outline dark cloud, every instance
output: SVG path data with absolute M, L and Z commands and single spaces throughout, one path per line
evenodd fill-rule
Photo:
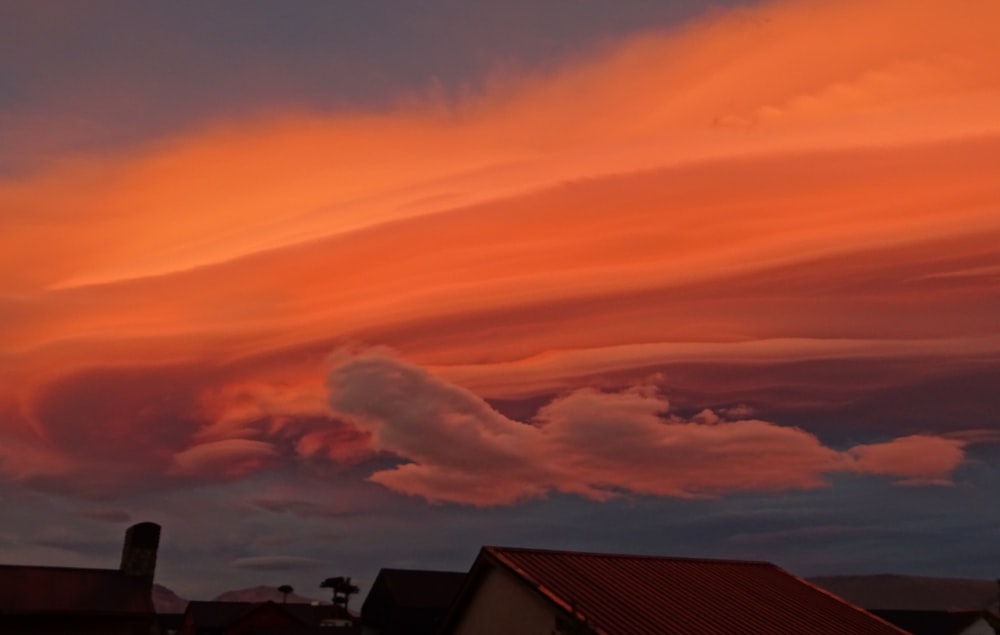
M 194 366 L 158 367 L 98 368 L 77 373 L 51 382 L 34 398 L 33 419 L 57 449 L 77 455 L 81 461 L 106 464 L 109 468 L 126 470 L 147 467 L 150 462 L 166 464 L 171 453 L 185 447 L 200 423 L 192 417 L 199 385 L 206 380 L 206 375 Z

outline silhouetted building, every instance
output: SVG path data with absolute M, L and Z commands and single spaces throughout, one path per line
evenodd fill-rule
M 147 579 L 152 581 L 154 577 L 161 529 L 159 525 L 149 522 L 142 522 L 129 527 L 126 531 L 120 566 L 120 571 L 130 576 Z
M 151 595 L 160 530 L 158 524 L 141 523 L 128 529 L 120 569 L 97 569 L 18 565 L 0 565 L 0 633 L 78 634 L 149 635 L 154 625 L 154 611 Z
M 379 572 L 362 606 L 361 615 L 365 633 L 373 635 L 435 635 L 442 624 L 465 579 L 465 573 L 459 572 L 396 569 L 385 568 Z
M 156 627 L 156 633 L 159 635 L 176 635 L 179 631 L 181 627 L 184 615 L 183 613 L 157 613 L 155 617 Z
M 479 554 L 441 631 L 442 635 L 497 635 L 513 633 L 524 635 L 634 635 L 641 633 L 682 633 L 686 635 L 768 635 L 798 633 L 814 635 L 909 635 L 903 630 L 792 575 L 771 563 L 601 554 L 492 547 L 485 547 Z
M 279 604 L 272 602 L 243 602 L 191 601 L 181 621 L 179 635 L 306 635 L 312 633 L 324 633 L 328 635 L 352 635 L 361 633 L 359 620 L 342 607 L 333 605 Z

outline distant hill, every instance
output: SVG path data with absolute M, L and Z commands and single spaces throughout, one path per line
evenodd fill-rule
M 998 586 L 996 581 L 977 579 L 943 578 L 883 574 L 879 575 L 858 575 L 818 577 L 809 579 L 811 583 L 863 608 L 871 610 L 909 610 L 966 611 L 981 610 L 996 604 L 998 599 Z
M 152 598 L 155 609 L 158 614 L 177 613 L 183 613 L 187 606 L 188 600 L 182 598 L 165 586 L 158 584 L 153 584 Z
M 268 586 L 258 586 L 243 589 L 227 591 L 214 598 L 215 601 L 262 602 L 271 601 L 278 603 L 282 603 L 282 594 L 278 592 L 276 587 Z M 287 596 L 287 603 L 304 604 L 308 604 L 319 601 L 317 600 L 292 593 Z

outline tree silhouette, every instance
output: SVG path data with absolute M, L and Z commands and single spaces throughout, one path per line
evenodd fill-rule
M 277 589 L 282 595 L 282 603 L 285 604 L 287 603 L 287 596 L 294 592 L 294 588 L 290 585 L 285 584 L 278 587 Z
M 325 579 L 320 585 L 320 588 L 328 588 L 332 590 L 332 600 L 333 604 L 347 608 L 350 596 L 359 592 L 360 588 L 352 584 L 350 577 L 339 576 Z

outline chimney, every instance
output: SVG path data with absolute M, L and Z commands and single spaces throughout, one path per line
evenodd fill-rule
M 154 576 L 161 526 L 151 522 L 142 522 L 128 528 L 125 535 L 120 570 L 127 575 L 146 578 L 152 581 Z

